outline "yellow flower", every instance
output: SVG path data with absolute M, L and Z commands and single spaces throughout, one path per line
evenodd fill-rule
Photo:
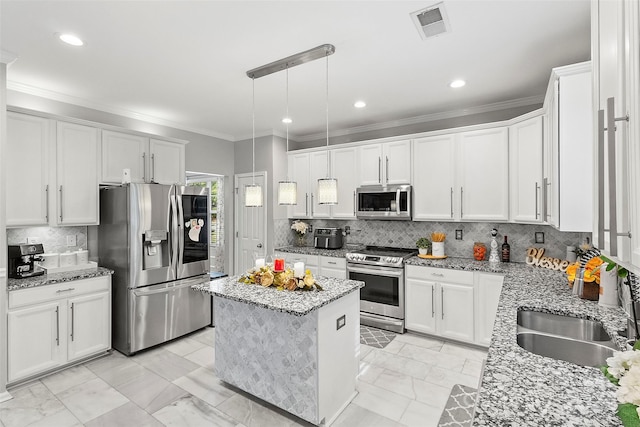
M 602 263 L 603 265 L 603 260 L 599 257 L 593 257 L 595 258 L 591 258 L 587 263 L 586 262 L 585 269 L 589 270 L 593 270 L 597 267 L 599 267 Z
M 306 286 L 304 285 L 311 287 L 314 285 L 315 281 L 314 277 L 310 274 L 306 274 L 308 275 L 305 275 L 302 282 L 304 286 L 300 286 L 300 283 L 299 286 L 301 287 Z
M 274 282 L 274 275 L 271 271 L 267 271 L 262 274 L 261 281 L 261 285 L 266 287 L 271 286 Z

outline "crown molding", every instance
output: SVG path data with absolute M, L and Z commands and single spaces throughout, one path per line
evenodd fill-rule
M 544 96 L 538 95 L 513 100 L 494 103 L 481 106 L 473 107 L 430 114 L 403 119 L 396 120 L 349 128 L 330 132 L 330 137 L 346 136 L 365 132 L 411 125 L 447 119 L 508 109 L 539 104 L 543 104 Z M 301 136 L 295 136 L 295 141 L 300 143 L 318 140 L 327 137 L 325 132 Z
M 7 65 L 7 66 L 11 65 L 18 57 L 17 55 L 8 51 L 2 50 L 0 48 L 0 63 L 8 64 Z
M 214 132 L 206 129 L 194 128 L 167 120 L 121 108 L 114 107 L 104 104 L 94 102 L 81 98 L 59 93 L 12 81 L 7 81 L 7 89 L 56 101 L 62 102 L 129 118 L 172 128 L 221 139 L 228 141 L 235 141 L 236 139 L 231 135 Z

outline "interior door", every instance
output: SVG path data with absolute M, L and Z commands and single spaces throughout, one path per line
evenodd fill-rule
M 266 211 L 265 206 L 269 201 L 267 197 L 266 178 L 266 172 L 257 172 L 255 175 L 255 184 L 262 186 L 263 202 L 263 207 L 246 207 L 244 201 L 244 192 L 245 186 L 250 185 L 254 182 L 253 174 L 240 174 L 235 176 L 235 183 L 236 195 L 235 199 L 236 225 L 236 253 L 234 265 L 234 271 L 239 275 L 254 265 L 254 255 L 257 253 L 263 256 L 267 255 L 266 254 L 267 243 L 266 239 L 267 231 Z

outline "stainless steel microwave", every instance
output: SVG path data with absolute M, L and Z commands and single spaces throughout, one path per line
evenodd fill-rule
M 412 187 L 409 185 L 389 185 L 387 186 L 367 186 L 359 187 L 356 191 L 356 200 L 357 218 L 362 219 L 397 220 L 411 220 L 411 216 L 412 208 L 411 204 L 412 196 Z

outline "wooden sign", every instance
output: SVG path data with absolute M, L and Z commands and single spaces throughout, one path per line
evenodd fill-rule
M 562 271 L 564 272 L 571 263 L 569 261 L 556 258 L 547 257 L 543 256 L 545 249 L 543 248 L 536 248 L 532 247 L 527 249 L 526 264 L 542 268 L 546 268 L 552 270 Z

